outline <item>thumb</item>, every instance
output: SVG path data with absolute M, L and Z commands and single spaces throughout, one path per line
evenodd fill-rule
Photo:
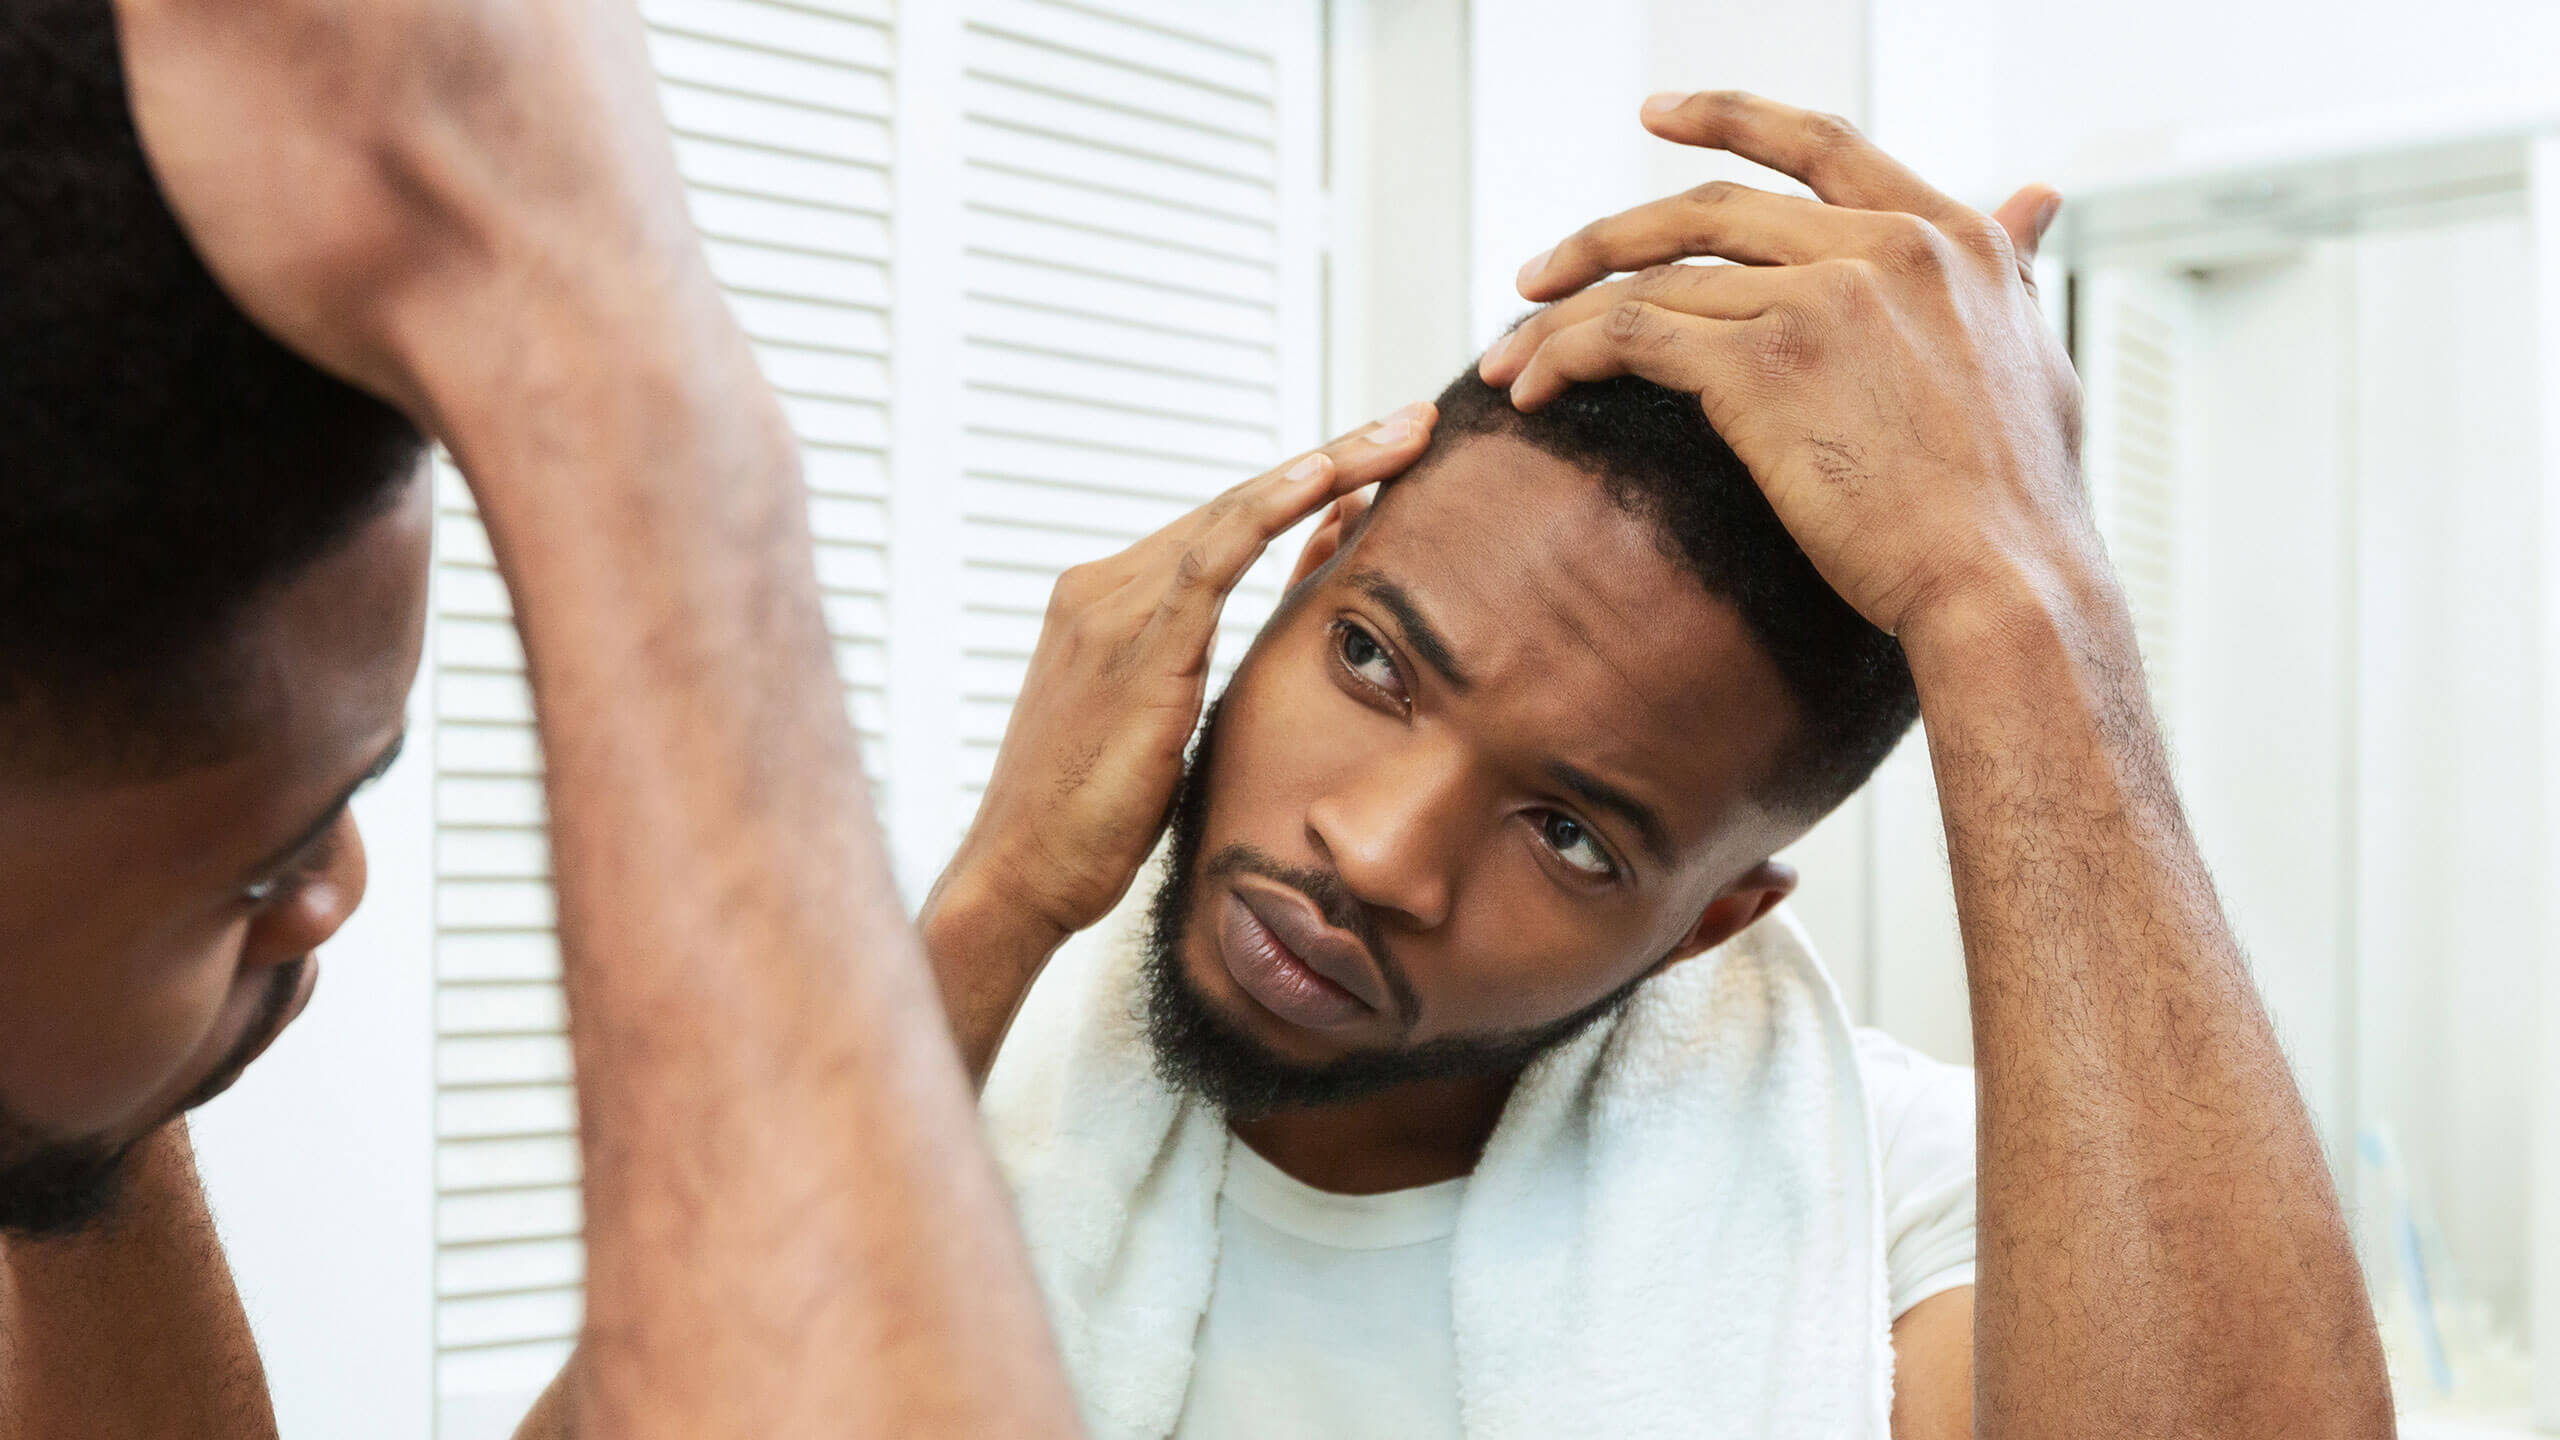
M 2022 273 L 2030 277 L 2040 244 L 2061 207 L 2063 197 L 2049 185 L 2031 184 L 2019 190 L 1995 211 L 1993 217 L 2009 236 Z

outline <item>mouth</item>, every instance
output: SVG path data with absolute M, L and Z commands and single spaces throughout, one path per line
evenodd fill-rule
M 1217 936 L 1222 961 L 1238 985 L 1277 1018 L 1312 1030 L 1329 1031 L 1358 1027 L 1387 1013 L 1386 988 L 1375 961 L 1358 940 L 1327 924 L 1311 902 L 1291 889 L 1241 876 L 1227 895 Z

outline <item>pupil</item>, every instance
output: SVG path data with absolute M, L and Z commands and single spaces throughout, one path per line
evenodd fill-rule
M 1375 642 L 1358 630 L 1354 629 L 1347 632 L 1346 648 L 1354 665 L 1365 665 L 1373 658 L 1377 649 Z
M 1556 817 L 1551 820 L 1551 837 L 1560 848 L 1569 848 L 1579 840 L 1579 829 L 1577 823 L 1562 817 Z

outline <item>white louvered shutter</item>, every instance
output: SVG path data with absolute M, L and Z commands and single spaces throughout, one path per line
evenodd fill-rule
M 958 285 L 960 660 L 955 822 L 965 821 L 983 790 L 1055 576 L 1066 566 L 1112 553 L 1316 438 L 1318 13 L 1312 3 L 1153 5 L 974 0 L 960 6 Z M 1284 545 L 1233 596 L 1222 628 L 1221 673 L 1276 598 Z
M 436 1389 L 440 1440 L 504 1437 L 571 1350 L 580 1320 L 583 1261 L 574 1103 L 552 918 L 539 751 L 510 610 L 466 491 L 440 466 L 435 618 L 437 917 Z M 645 0 L 651 47 L 681 165 L 712 262 L 803 442 L 821 585 L 853 716 L 877 785 L 887 763 L 889 222 L 892 35 L 885 7 L 849 0 Z
M 2087 395 L 2084 462 L 2095 518 L 2125 588 L 2155 705 L 2173 731 L 2179 692 L 2181 582 L 2189 516 L 2183 498 L 2190 394 L 2195 307 L 2194 282 L 2181 272 L 2103 266 L 2082 276 L 2077 362 Z

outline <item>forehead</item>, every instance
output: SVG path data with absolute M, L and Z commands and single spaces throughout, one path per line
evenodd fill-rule
M 138 893 L 191 892 L 219 887 L 312 820 L 400 733 L 422 640 L 432 510 L 424 483 L 413 483 L 387 508 L 251 609 L 241 625 L 223 674 L 238 697 L 220 723 L 220 758 L 163 775 L 104 780 L 80 774 L 58 781 L 0 786 L 0 830 L 44 841 L 24 849 L 0 843 L 0 890 L 13 896 L 11 920 L 27 909 L 20 891 L 78 872 L 65 904 L 95 911 L 103 875 L 138 891 L 128 908 L 136 917 L 153 908 Z M 56 913 L 47 926 L 71 923 Z
M 1333 570 L 1327 584 L 1350 592 L 1378 577 L 1397 585 L 1440 633 L 1472 684 L 1452 705 L 1498 746 L 1542 752 L 1595 769 L 1653 802 L 1678 840 L 1693 843 L 1730 816 L 1778 758 L 1795 720 L 1783 682 L 1732 606 L 1708 593 L 1685 565 L 1666 551 L 1652 522 L 1617 505 L 1588 472 L 1513 438 L 1494 435 L 1463 438 L 1386 491 L 1360 537 Z

